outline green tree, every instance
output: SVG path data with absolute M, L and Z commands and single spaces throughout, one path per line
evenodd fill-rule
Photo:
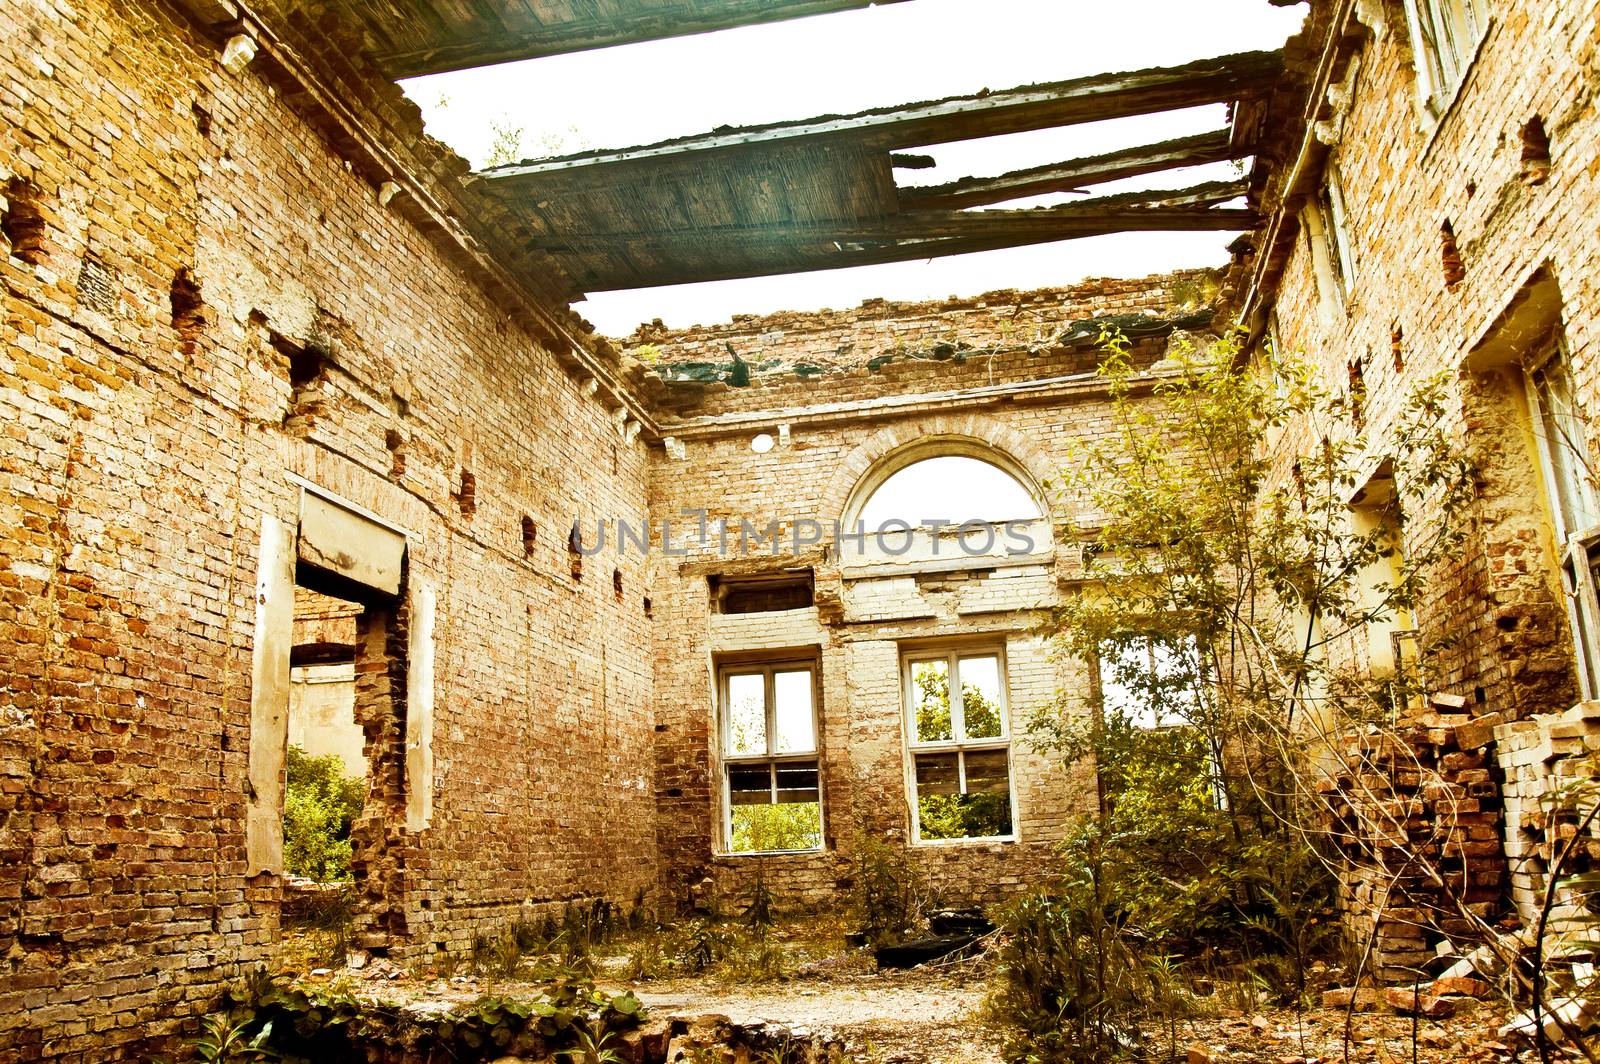
M 286 790 L 284 820 L 284 852 L 287 872 L 325 882 L 351 879 L 351 830 L 363 807 L 366 785 L 364 778 L 347 776 L 337 754 L 314 757 L 298 746 L 290 745 L 286 763 Z

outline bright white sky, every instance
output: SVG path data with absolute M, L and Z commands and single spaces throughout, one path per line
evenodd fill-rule
M 903 521 L 912 526 L 919 526 L 925 521 L 940 520 L 958 523 L 969 520 L 997 522 L 1038 517 L 1041 511 L 1024 487 L 1013 477 L 996 466 L 972 457 L 943 455 L 913 463 L 889 476 L 871 496 L 858 518 L 870 532 L 880 530 L 890 521 Z
M 804 118 L 1112 71 L 1129 70 L 1281 45 L 1302 22 L 1304 7 L 1277 8 L 1262 0 L 1120 0 L 1094 4 L 1064 0 L 910 0 L 906 3 L 412 79 L 403 88 L 423 109 L 428 130 L 479 166 L 488 154 L 496 125 L 522 130 L 521 155 L 536 157 L 594 148 L 620 148 L 731 126 Z M 1226 262 L 1227 233 L 1137 233 L 937 259 L 812 273 L 594 295 L 574 306 L 605 335 L 622 336 L 657 316 L 674 328 L 728 320 L 733 313 L 854 306 L 867 297 L 912 300 L 1069 284 L 1093 276 L 1133 276 Z M 990 175 L 1221 127 L 1222 106 L 918 149 L 938 159 L 937 169 L 897 172 L 901 184 L 935 184 L 970 175 Z M 1232 175 L 1229 163 L 1104 185 L 1098 191 L 1177 187 Z M 1005 205 L 1027 206 L 1062 202 L 1072 197 L 1054 195 Z

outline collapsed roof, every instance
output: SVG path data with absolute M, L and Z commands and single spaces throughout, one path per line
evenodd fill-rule
M 1019 210 L 971 208 L 1207 163 L 1255 156 L 1269 97 L 1283 76 L 1280 52 L 1251 52 L 1170 67 L 1101 75 L 833 116 L 732 129 L 621 150 L 601 150 L 498 167 L 483 173 L 487 193 L 505 207 L 505 236 L 554 256 L 581 291 L 592 292 L 829 269 L 981 251 L 1124 231 L 1247 230 L 1257 224 L 1250 208 L 1230 205 L 1250 190 L 1249 178 L 1212 182 L 1185 188 L 1094 197 L 1065 206 Z M 906 149 L 1218 103 L 1230 104 L 1228 125 L 1202 134 L 1083 159 L 929 187 L 900 187 L 893 172 L 932 163 Z

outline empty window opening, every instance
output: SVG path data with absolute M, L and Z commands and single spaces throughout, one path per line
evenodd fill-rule
M 1548 178 L 1551 166 L 1550 143 L 1544 123 L 1540 116 L 1535 115 L 1524 125 L 1521 135 L 1521 164 L 1523 180 L 1529 184 L 1540 184 Z
M 1396 373 L 1404 372 L 1405 365 L 1403 328 L 1397 324 L 1391 328 L 1391 352 L 1393 368 Z
M 623 576 L 620 569 L 614 569 L 612 581 L 614 593 L 617 600 L 621 602 L 624 597 L 624 583 Z
M 45 221 L 36 201 L 37 191 L 30 183 L 20 178 L 13 178 L 5 184 L 0 205 L 0 230 L 9 245 L 9 255 L 31 265 L 40 264 L 44 259 Z
M 460 473 L 458 488 L 456 495 L 461 514 L 465 517 L 472 517 L 476 510 L 476 481 L 475 476 L 470 470 L 463 468 Z
M 289 875 L 320 882 L 347 881 L 353 879 L 354 828 L 366 801 L 368 771 L 365 733 L 356 716 L 357 619 L 367 610 L 361 603 L 317 592 L 297 583 L 295 590 L 284 817 L 284 871 Z
M 1441 256 L 1444 281 L 1447 289 L 1454 290 L 1465 278 L 1465 271 L 1452 224 L 1446 220 L 1441 227 Z
M 1469 66 L 1487 23 L 1484 8 L 1485 0 L 1404 0 L 1406 17 L 1417 71 L 1418 95 L 1424 114 L 1432 121 L 1437 121 L 1448 108 Z
M 1109 724 L 1126 724 L 1143 730 L 1182 727 L 1194 722 L 1202 705 L 1203 664 L 1196 641 L 1191 637 L 1136 634 L 1102 643 L 1097 658 L 1102 713 Z
M 920 842 L 1013 837 L 1014 831 L 1004 655 L 998 646 L 907 656 L 904 669 L 907 732 L 911 764 L 911 799 L 915 838 Z
M 650 597 L 646 596 L 642 598 L 642 608 L 644 616 L 648 619 L 653 617 L 653 603 Z
M 720 672 L 720 726 L 724 795 L 724 843 L 730 853 L 745 853 L 817 850 L 822 846 L 821 780 L 818 756 L 816 664 L 812 660 L 723 666 Z
M 1036 519 L 1043 511 L 1031 492 L 1013 475 L 994 463 L 964 455 L 942 455 L 918 460 L 892 473 L 871 492 L 857 518 L 870 531 L 924 527 L 936 522 L 956 525 L 971 521 L 991 523 Z
M 1386 463 L 1360 490 L 1350 504 L 1351 533 L 1355 538 L 1352 549 L 1370 558 L 1357 574 L 1356 619 L 1365 637 L 1369 674 L 1379 677 L 1398 677 L 1403 652 L 1397 635 L 1410 634 L 1414 626 L 1405 594 L 1405 562 L 1403 550 L 1402 520 L 1391 467 Z M 1411 692 L 1397 692 L 1397 711 L 1409 703 Z
M 808 569 L 802 572 L 743 577 L 711 577 L 710 581 L 715 610 L 718 614 L 742 614 L 783 611 L 811 607 L 814 602 L 813 573 Z
M 531 557 L 534 553 L 537 541 L 537 525 L 531 516 L 524 514 L 521 518 L 521 538 L 524 557 Z

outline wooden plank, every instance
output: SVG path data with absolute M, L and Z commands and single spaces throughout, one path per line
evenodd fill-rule
M 582 172 L 716 151 L 752 152 L 776 144 L 814 138 L 858 139 L 886 151 L 1225 102 L 1267 91 L 1283 71 L 1280 52 L 1254 52 L 1194 62 L 1182 66 L 1103 75 L 909 105 L 697 136 L 654 145 L 613 151 L 599 151 L 499 168 L 484 174 L 491 184 L 514 184 L 568 174 L 578 178 Z
M 452 0 L 419 0 L 399 10 L 386 4 L 343 0 L 338 9 L 367 26 L 376 44 L 371 56 L 390 76 L 397 79 L 506 62 L 812 16 L 903 0 L 726 0 L 690 5 L 656 2 L 626 4 L 613 11 L 579 10 L 547 0 L 499 0 L 485 5 L 498 17 L 461 18 L 457 13 L 428 27 L 430 8 Z
M 995 177 L 970 177 L 935 186 L 899 189 L 899 201 L 903 208 L 959 208 L 996 203 L 1028 196 L 1076 190 L 1084 186 L 1165 170 L 1226 160 L 1234 157 L 1229 129 L 1225 129 L 1062 163 L 1014 171 Z
M 989 232 L 1070 230 L 1077 225 L 1101 230 L 1108 224 L 1119 224 L 1128 229 L 1163 228 L 1235 228 L 1242 212 L 1218 211 L 1215 206 L 1241 196 L 1247 188 L 1244 181 L 1211 182 L 1181 190 L 1152 190 L 1102 197 L 1058 207 L 1027 210 L 966 211 L 941 209 L 903 211 L 895 215 L 792 224 L 732 224 L 701 228 L 688 235 L 714 249 L 726 250 L 731 242 L 806 242 L 924 239 L 952 236 L 974 236 Z M 634 244 L 643 240 L 663 244 L 679 243 L 676 234 L 636 230 L 565 231 L 532 241 L 539 246 L 581 248 Z

